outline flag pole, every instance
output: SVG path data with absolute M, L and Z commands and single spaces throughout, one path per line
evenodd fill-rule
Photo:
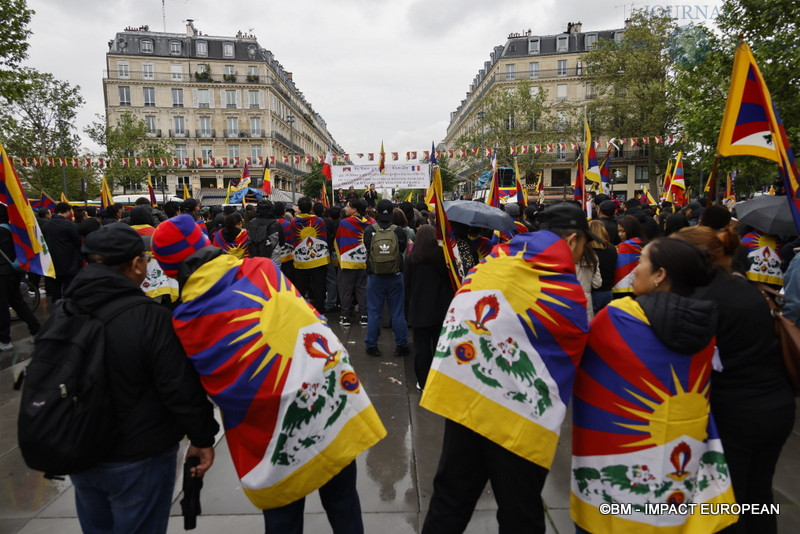
M 708 179 L 708 183 L 711 183 L 714 187 L 714 195 L 717 204 L 722 204 L 720 196 L 718 193 L 719 189 L 717 186 L 716 179 L 718 169 L 718 165 L 720 158 L 719 154 L 716 153 L 713 166 L 710 175 Z

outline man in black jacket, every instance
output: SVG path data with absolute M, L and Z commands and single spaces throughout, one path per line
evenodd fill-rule
M 51 255 L 56 275 L 55 279 L 45 278 L 46 291 L 52 302 L 59 300 L 69 284 L 81 268 L 82 263 L 80 254 L 81 246 L 81 239 L 76 224 L 67 218 L 71 213 L 71 206 L 65 202 L 60 202 L 56 205 L 55 212 L 50 221 L 42 227 L 42 232 Z
M 149 257 L 144 251 L 143 241 L 136 231 L 126 225 L 114 223 L 88 235 L 82 249 L 89 263 L 75 278 L 67 290 L 66 297 L 74 299 L 83 309 L 92 310 L 108 302 L 131 296 L 141 296 L 141 301 L 132 303 L 127 310 L 108 321 L 105 326 L 107 379 L 111 402 L 117 414 L 121 437 L 110 453 L 89 470 L 70 476 L 75 488 L 78 517 L 84 531 L 166 532 L 175 480 L 178 444 L 185 434 L 191 442 L 186 456 L 198 456 L 201 463 L 191 471 L 193 475 L 202 477 L 214 461 L 214 438 L 220 427 L 213 417 L 213 409 L 172 328 L 170 310 L 151 301 L 139 288 L 145 276 Z
M 40 324 L 21 295 L 20 284 L 23 274 L 12 265 L 16 262 L 16 253 L 10 228 L 7 207 L 0 204 L 0 261 L 0 351 L 8 351 L 13 349 L 10 334 L 10 317 L 9 308 L 14 309 L 20 319 L 24 320 L 32 336 L 36 334 L 40 328 Z
M 374 356 L 381 356 L 377 345 L 380 331 L 384 302 L 388 304 L 391 317 L 391 323 L 395 338 L 395 356 L 404 356 L 409 354 L 408 329 L 404 314 L 404 289 L 402 273 L 402 257 L 399 262 L 399 272 L 388 274 L 377 274 L 373 272 L 372 260 L 370 256 L 372 240 L 376 234 L 375 225 L 366 227 L 364 234 L 364 243 L 367 253 L 367 334 L 365 340 L 367 354 Z M 384 230 L 391 227 L 391 216 L 394 206 L 390 200 L 383 199 L 378 202 L 377 209 L 377 225 Z M 395 227 L 399 255 L 405 251 L 407 244 L 407 237 L 405 231 L 399 227 Z
M 256 215 L 248 224 L 248 235 L 250 242 L 248 251 L 251 257 L 265 257 L 271 259 L 277 268 L 281 268 L 281 259 L 285 242 L 285 235 L 281 223 L 276 219 L 274 205 L 269 199 L 262 199 L 256 206 Z

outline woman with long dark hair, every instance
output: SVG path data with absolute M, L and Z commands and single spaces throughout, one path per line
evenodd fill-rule
M 421 225 L 417 230 L 413 248 L 406 261 L 405 278 L 405 285 L 408 315 L 408 325 L 413 328 L 415 355 L 414 366 L 419 388 L 424 388 L 442 325 L 449 305 L 454 295 L 447 271 L 443 251 L 437 240 L 435 227 L 429 225 Z
M 570 513 L 580 532 L 599 534 L 626 531 L 715 532 L 737 521 L 732 512 L 704 515 L 699 510 L 678 515 L 649 513 L 648 503 L 729 505 L 735 502 L 723 451 L 709 405 L 712 364 L 714 356 L 717 307 L 713 302 L 691 298 L 695 289 L 709 283 L 713 277 L 710 259 L 692 244 L 673 238 L 657 238 L 644 247 L 634 273 L 632 286 L 635 296 L 614 300 L 597 314 L 590 327 L 589 340 L 576 375 L 573 393 L 572 496 Z M 631 504 L 629 514 L 608 513 L 608 502 Z
M 613 285 L 617 259 L 617 250 L 610 242 L 609 236 L 604 223 L 599 220 L 594 220 L 589 223 L 590 231 L 602 239 L 602 244 L 595 241 L 590 241 L 589 245 L 597 255 L 599 268 L 602 281 L 600 287 L 592 289 L 592 301 L 593 313 L 596 314 L 612 300 L 612 290 Z
M 212 243 L 216 246 L 239 258 L 249 257 L 248 250 L 249 241 L 247 230 L 243 229 L 243 217 L 239 212 L 235 212 L 224 217 L 224 225 L 221 230 L 217 231 L 214 235 Z
M 708 286 L 696 290 L 694 297 L 716 302 L 719 316 L 715 335 L 722 367 L 712 372 L 710 404 L 725 453 L 737 502 L 768 505 L 773 504 L 772 480 L 781 451 L 792 430 L 795 414 L 795 401 L 783 365 L 773 326 L 774 320 L 766 301 L 754 285 L 738 273 L 731 273 L 731 263 L 741 241 L 730 227 L 718 231 L 702 226 L 683 228 L 674 237 L 685 240 L 706 251 L 715 265 L 714 278 Z M 776 516 L 770 514 L 756 515 L 745 512 L 731 531 L 758 534 L 774 534 L 777 530 Z
M 637 265 L 643 248 L 647 241 L 645 235 L 643 227 L 637 218 L 631 215 L 625 215 L 617 221 L 618 234 L 621 242 L 616 246 L 617 254 L 617 262 L 612 290 L 614 298 L 620 298 L 633 295 L 633 271 Z

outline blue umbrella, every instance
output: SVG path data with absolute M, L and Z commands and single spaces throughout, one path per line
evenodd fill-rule
M 447 216 L 450 221 L 458 222 L 470 226 L 498 230 L 505 233 L 509 233 L 515 230 L 514 220 L 507 214 L 501 210 L 488 205 L 482 202 L 461 200 L 445 201 L 444 206 Z

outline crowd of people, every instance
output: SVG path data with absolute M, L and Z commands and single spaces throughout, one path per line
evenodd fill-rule
M 204 208 L 194 198 L 156 208 L 143 198 L 127 211 L 112 205 L 101 214 L 64 203 L 38 217 L 56 268 L 57 278 L 43 281 L 47 298 L 74 297 L 91 309 L 101 300 L 141 290 L 161 303 L 156 314 L 137 312 L 135 318 L 108 326 L 124 331 L 114 342 L 115 402 L 128 437 L 111 456 L 87 473 L 73 477 L 80 521 L 86 531 L 105 528 L 126 517 L 116 502 L 125 492 L 135 491 L 150 496 L 136 514 L 144 532 L 164 531 L 174 479 L 176 444 L 186 434 L 200 463 L 191 473 L 201 477 L 213 464 L 213 436 L 218 430 L 202 385 L 224 412 L 229 401 L 216 385 L 218 371 L 196 366 L 208 348 L 172 328 L 200 298 L 199 287 L 214 294 L 233 282 L 219 265 L 257 265 L 272 284 L 287 279 L 322 323 L 337 315 L 342 330 L 356 322 L 365 327 L 364 349 L 377 358 L 382 327 L 392 327 L 395 358 L 412 354 L 422 406 L 446 417 L 443 448 L 423 533 L 463 532 L 487 480 L 495 491 L 500 532 L 545 532 L 541 491 L 549 472 L 567 406 L 572 399 L 572 516 L 579 532 L 615 532 L 638 521 L 659 528 L 659 518 L 640 513 L 622 518 L 600 514 L 603 502 L 706 502 L 773 503 L 772 476 L 795 419 L 795 399 L 783 369 L 768 306 L 751 281 L 780 284 L 784 276 L 800 297 L 790 266 L 800 275 L 800 263 L 792 260 L 794 244 L 782 236 L 767 240 L 758 229 L 737 225 L 727 208 L 697 200 L 682 209 L 596 195 L 586 207 L 568 201 L 551 206 L 505 204 L 504 211 L 515 220 L 515 231 L 508 234 L 451 223 L 466 276 L 460 291 L 453 291 L 429 206 L 381 199 L 372 186 L 364 196 L 339 190 L 331 208 L 302 196 L 294 206 L 262 199 L 256 206 Z M 13 308 L 35 336 L 41 326 L 21 300 L 7 213 L 0 208 L 0 350 L 11 349 L 8 308 Z M 320 495 L 335 532 L 362 532 L 353 461 L 338 473 L 325 474 Z M 712 531 L 776 533 L 774 515 L 687 517 L 680 524 Z M 302 499 L 264 511 L 267 532 L 302 532 Z M 780 277 L 752 267 L 764 247 L 747 247 L 747 241 L 786 243 Z M 156 466 L 161 474 L 147 487 L 138 477 Z M 126 483 L 109 483 L 110 472 L 126 469 Z

